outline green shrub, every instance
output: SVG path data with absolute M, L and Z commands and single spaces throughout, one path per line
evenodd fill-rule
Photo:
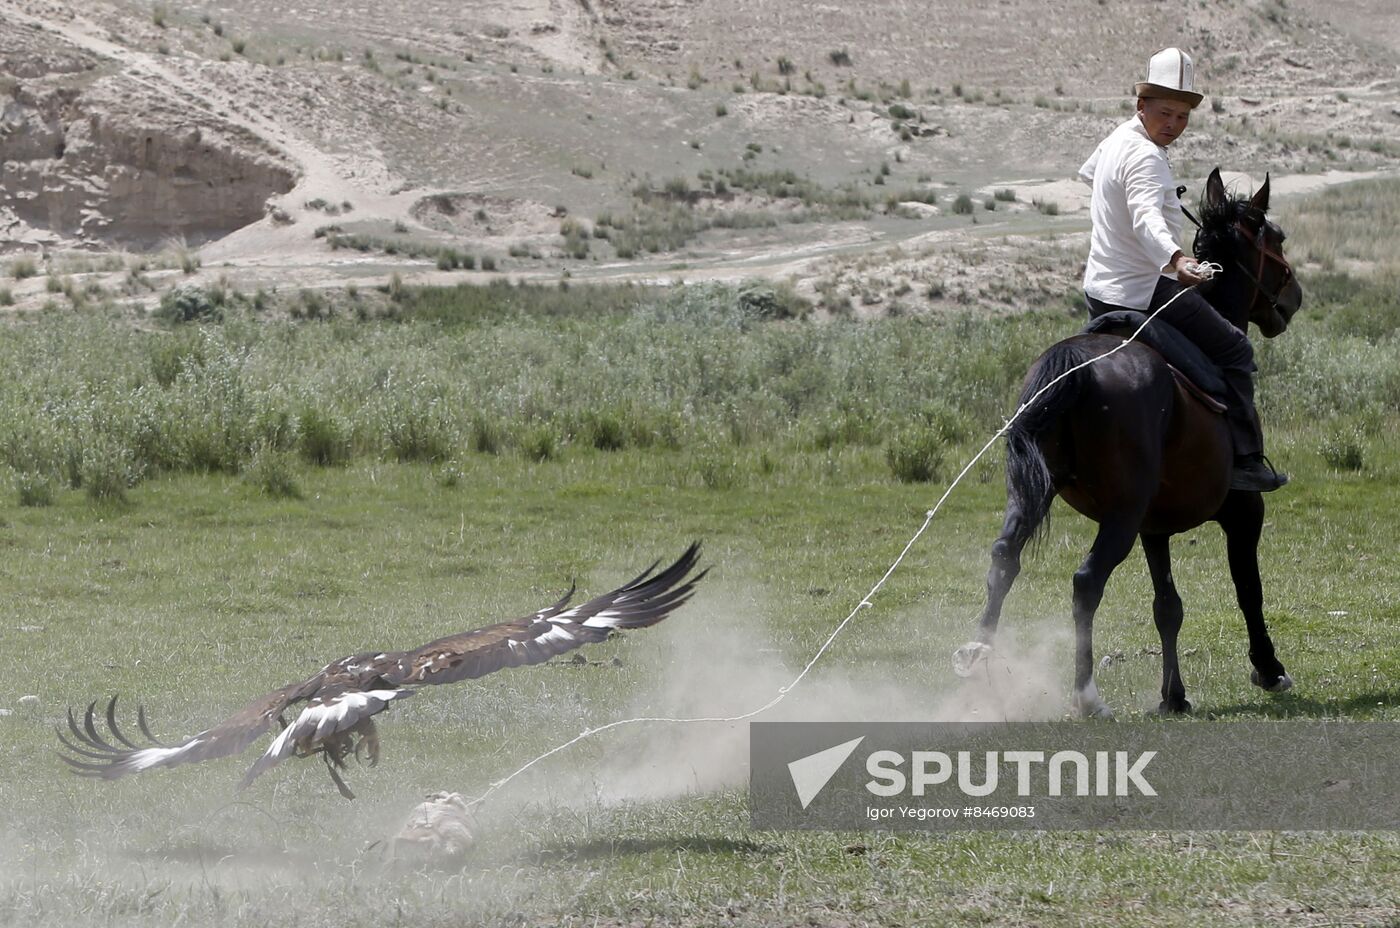
M 1334 428 L 1325 435 L 1321 442 L 1320 453 L 1326 463 L 1335 470 L 1353 472 L 1361 470 L 1364 464 L 1365 435 L 1363 429 L 1355 423 L 1345 423 Z
M 557 459 L 561 452 L 561 443 L 559 435 L 553 427 L 547 424 L 537 424 L 527 429 L 520 439 L 520 452 L 530 461 L 540 463 Z
M 810 314 L 813 308 L 810 302 L 797 294 L 791 283 L 783 282 L 774 284 L 764 281 L 749 281 L 741 285 L 738 292 L 738 303 L 742 310 L 762 319 L 789 319 L 802 318 Z
M 308 463 L 319 466 L 340 466 L 349 462 L 353 448 L 349 426 L 336 416 L 325 412 L 317 406 L 306 406 L 297 419 L 297 446 L 302 459 Z
M 99 441 L 82 450 L 79 481 L 89 499 L 102 502 L 109 501 L 120 502 L 126 500 L 127 490 L 136 483 L 133 456 L 129 450 L 109 441 Z
M 499 453 L 505 441 L 499 423 L 478 412 L 473 418 L 470 428 L 470 448 L 479 453 L 495 455 Z
M 956 214 L 973 214 L 975 206 L 971 196 L 965 192 L 957 196 L 953 204 L 952 210 Z
M 923 483 L 935 481 L 941 478 L 944 461 L 942 438 L 933 429 L 910 429 L 897 434 L 886 447 L 886 462 L 891 472 L 899 481 L 907 483 Z
M 391 454 L 399 461 L 421 461 L 432 462 L 444 460 L 450 456 L 454 445 L 446 424 L 430 411 L 417 408 L 404 409 L 402 417 L 396 417 L 384 423 L 386 443 Z
M 205 289 L 195 286 L 186 286 L 172 289 L 163 295 L 157 308 L 153 315 L 161 321 L 173 324 L 194 322 L 219 321 L 224 317 L 222 308 Z
M 22 507 L 46 507 L 52 505 L 54 501 L 54 487 L 52 479 L 48 475 L 32 472 L 20 472 L 16 477 L 15 483 L 18 499 L 18 504 Z
M 994 191 L 994 199 L 1006 202 L 1014 202 L 1016 199 L 1016 194 L 1014 190 L 1010 188 L 1000 188 Z
M 202 343 L 173 336 L 169 338 L 156 340 L 151 343 L 148 356 L 150 372 L 160 387 L 170 387 L 187 366 L 196 366 L 203 363 L 204 359 Z
M 36 262 L 30 258 L 25 257 L 14 260 L 9 267 L 10 275 L 17 280 L 21 280 L 38 275 L 38 268 Z
M 176 261 L 185 275 L 191 275 L 200 268 L 202 262 L 197 254 L 182 243 L 178 243 L 174 248 Z
M 626 448 L 628 441 L 627 427 L 619 417 L 609 412 L 591 413 L 585 418 L 583 431 L 588 443 L 597 450 L 606 451 L 614 451 Z
M 973 433 L 973 427 L 967 416 L 960 410 L 944 402 L 935 401 L 921 406 L 915 413 L 915 419 L 943 445 L 955 445 L 968 439 Z
M 722 491 L 734 488 L 740 482 L 740 467 L 734 448 L 715 443 L 706 443 L 693 457 L 692 467 L 704 487 L 709 490 Z
M 296 481 L 292 459 L 289 454 L 269 445 L 263 444 L 254 449 L 250 462 L 243 476 L 245 483 L 272 499 L 298 499 L 302 497 L 302 493 Z
M 857 410 L 847 409 L 816 422 L 810 438 L 805 444 L 813 450 L 826 451 L 848 446 L 865 446 L 879 443 L 882 438 L 880 423 L 870 416 Z
M 332 304 L 327 301 L 320 292 L 312 289 L 304 289 L 299 292 L 297 300 L 291 303 L 288 309 L 289 315 L 294 319 L 302 319 L 314 321 L 330 318 L 334 312 Z

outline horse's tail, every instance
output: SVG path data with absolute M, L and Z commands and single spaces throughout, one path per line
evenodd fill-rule
M 1021 409 L 1006 433 L 1007 448 L 1006 465 L 1008 513 L 1019 512 L 1021 517 L 1017 527 L 1023 541 L 1036 539 L 1046 529 L 1050 507 L 1056 492 L 1051 472 L 1037 440 L 1057 426 L 1062 416 L 1080 397 L 1088 370 L 1071 370 L 1090 360 L 1093 354 L 1087 347 L 1067 339 L 1054 345 L 1039 358 L 1028 377 L 1017 406 Z

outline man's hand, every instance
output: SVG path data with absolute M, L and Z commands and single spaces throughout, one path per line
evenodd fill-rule
M 1206 278 L 1197 273 L 1195 259 L 1179 251 L 1174 254 L 1168 267 L 1174 274 L 1179 283 L 1188 287 L 1202 283 Z

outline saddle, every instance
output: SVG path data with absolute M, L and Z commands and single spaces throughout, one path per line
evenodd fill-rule
M 1226 385 L 1220 370 L 1197 345 L 1170 324 L 1160 319 L 1155 319 L 1137 335 L 1136 339 L 1157 351 L 1166 361 L 1175 379 L 1187 391 L 1215 413 L 1222 414 L 1226 411 Z M 1083 334 L 1102 334 L 1117 335 L 1126 339 L 1139 329 L 1148 318 L 1146 314 L 1131 310 L 1114 310 L 1091 319 L 1082 330 Z

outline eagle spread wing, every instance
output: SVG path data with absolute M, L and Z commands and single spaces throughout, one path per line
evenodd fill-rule
M 539 663 L 588 643 L 604 640 L 612 630 L 641 628 L 656 624 L 688 599 L 705 571 L 681 584 L 698 559 L 699 543 L 692 544 L 674 564 L 653 576 L 656 563 L 624 586 L 569 608 L 572 590 L 558 602 L 528 617 L 438 639 L 410 652 L 397 655 L 405 674 L 394 682 L 407 685 L 448 683 L 480 677 L 503 668 Z
M 246 774 L 242 786 L 292 754 L 322 754 L 339 790 L 353 799 L 337 772 L 349 754 L 367 750 L 370 764 L 378 760 L 378 737 L 371 717 L 396 700 L 411 696 L 418 687 L 481 677 L 504 668 L 538 663 L 588 643 L 604 640 L 612 630 L 653 626 L 688 600 L 705 571 L 691 575 L 700 554 L 696 541 L 670 566 L 654 574 L 658 562 L 623 586 L 570 608 L 573 589 L 557 602 L 526 617 L 440 638 L 411 651 L 358 654 L 336 660 L 307 680 L 289 685 L 254 701 L 224 721 L 175 745 L 162 744 L 151 735 L 143 708 L 138 708 L 137 725 L 147 744 L 132 741 L 117 724 L 117 697 L 108 702 L 105 713 L 106 732 L 99 730 L 96 701 L 89 705 L 80 722 L 69 709 L 67 734 L 59 728 L 58 737 L 69 753 L 59 755 L 78 775 L 114 779 L 145 770 L 237 755 L 278 724 L 282 731 Z M 299 706 L 298 715 L 289 723 L 284 715 Z

